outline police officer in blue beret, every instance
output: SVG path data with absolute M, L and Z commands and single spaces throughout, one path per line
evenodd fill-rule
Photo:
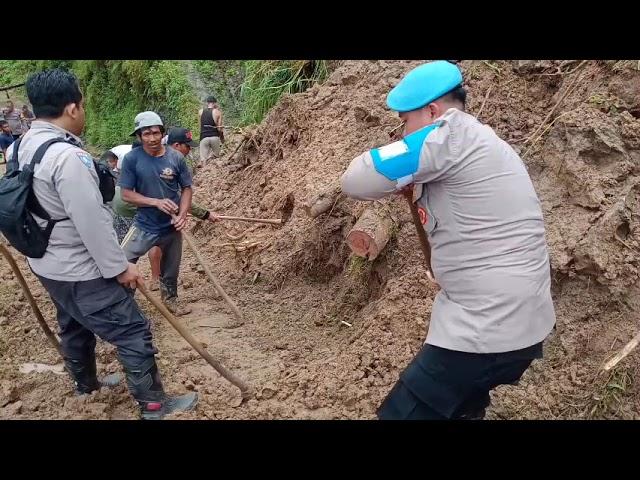
M 526 168 L 518 154 L 490 128 L 465 111 L 466 95 L 460 68 L 445 60 L 425 63 L 410 71 L 388 95 L 386 104 L 404 120 L 403 140 L 365 152 L 353 160 L 342 178 L 342 191 L 359 200 L 374 200 L 412 188 L 431 247 L 432 279 L 441 287 L 433 302 L 429 329 L 424 346 L 403 372 L 377 412 L 380 419 L 482 419 L 490 402 L 490 391 L 500 385 L 517 383 L 533 360 L 542 357 L 542 343 L 555 326 L 555 314 L 550 291 L 550 267 L 541 206 Z

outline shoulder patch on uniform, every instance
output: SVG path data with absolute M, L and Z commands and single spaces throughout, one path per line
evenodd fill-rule
M 84 152 L 75 152 L 78 157 L 86 167 L 90 169 L 93 168 L 93 161 L 92 157 L 88 154 Z

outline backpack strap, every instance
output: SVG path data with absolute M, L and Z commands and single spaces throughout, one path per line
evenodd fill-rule
M 54 138 L 46 141 L 38 147 L 29 165 L 29 166 L 33 172 L 35 165 L 39 164 L 47 150 L 52 144 L 61 142 L 71 144 L 71 143 L 62 138 Z
M 69 219 L 69 217 L 58 219 L 52 219 L 37 199 L 32 188 L 28 198 L 28 207 L 35 215 L 49 222 L 47 228 L 50 231 L 56 223 Z M 66 143 L 73 144 L 60 137 L 57 137 L 46 141 L 38 147 L 30 163 L 24 168 L 34 173 L 35 165 L 39 164 L 47 150 L 52 144 L 61 142 Z M 14 148 L 12 159 L 16 166 L 19 166 L 17 153 L 20 139 L 13 144 L 18 144 Z
M 11 160 L 7 164 L 7 169 L 6 173 L 8 174 L 11 172 L 19 170 L 18 155 L 18 151 L 22 138 L 18 138 L 13 144 L 13 150 Z

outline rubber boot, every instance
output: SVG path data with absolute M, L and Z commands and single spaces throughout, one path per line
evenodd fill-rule
M 139 405 L 142 420 L 158 420 L 164 418 L 165 415 L 179 411 L 188 411 L 192 410 L 196 407 L 198 400 L 198 395 L 194 392 L 178 396 L 168 396 L 164 391 L 155 360 L 156 359 L 152 357 L 139 366 L 134 367 L 123 363 L 125 371 L 128 387 L 132 395 Z
M 99 381 L 96 374 L 96 360 L 95 355 L 83 360 L 65 358 L 65 365 L 74 382 L 76 393 L 79 395 L 88 394 L 99 389 L 103 386 L 110 387 L 115 387 L 122 381 L 123 377 L 121 374 L 115 374 L 107 375 Z
M 182 316 L 188 314 L 193 310 L 189 307 L 184 305 L 178 300 L 177 293 L 177 287 L 173 287 L 167 285 L 161 281 L 160 284 L 161 299 L 164 304 L 170 312 L 176 316 Z
M 188 306 L 185 305 L 179 301 L 177 297 L 172 297 L 164 299 L 164 303 L 168 310 L 176 316 L 182 316 L 191 313 L 192 309 Z

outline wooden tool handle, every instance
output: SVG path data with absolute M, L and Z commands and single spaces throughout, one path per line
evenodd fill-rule
M 224 367 L 221 363 L 211 356 L 207 350 L 195 338 L 186 328 L 167 308 L 162 302 L 150 294 L 145 287 L 139 284 L 137 288 L 169 322 L 188 343 L 222 376 L 234 385 L 240 389 L 243 399 L 247 399 L 251 396 L 250 392 L 250 388 L 246 383 Z

